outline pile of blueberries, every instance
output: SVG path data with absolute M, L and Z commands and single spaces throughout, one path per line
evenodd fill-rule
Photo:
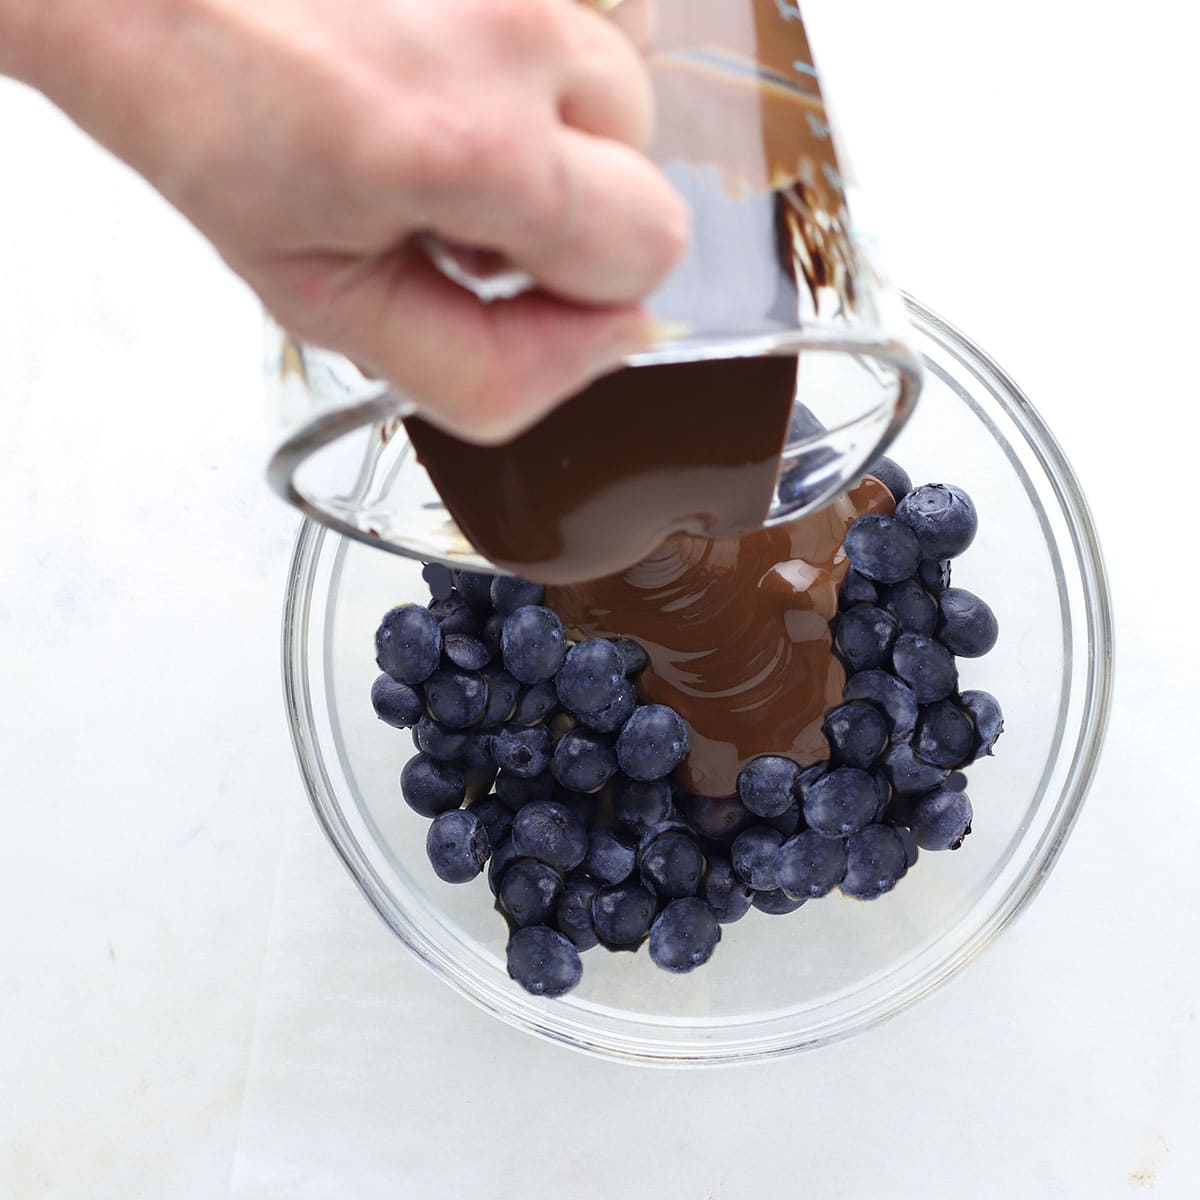
M 510 930 L 506 959 L 511 977 L 536 996 L 561 996 L 579 983 L 586 949 L 635 950 L 648 941 L 650 958 L 666 971 L 687 972 L 709 960 L 725 925 L 755 909 L 781 915 L 837 888 L 856 899 L 872 899 L 890 890 L 924 850 L 956 849 L 970 830 L 972 811 L 960 768 L 990 751 L 1003 726 L 999 706 L 987 692 L 958 692 L 955 657 L 985 654 L 997 639 L 997 621 L 984 601 L 950 585 L 949 561 L 975 538 L 976 512 L 963 491 L 937 484 L 913 490 L 900 467 L 883 459 L 872 472 L 900 498 L 894 515 L 865 515 L 849 529 L 845 545 L 851 568 L 841 590 L 833 644 L 848 673 L 843 703 L 825 716 L 830 760 L 803 768 L 785 756 L 762 755 L 744 767 L 733 798 L 699 798 L 672 787 L 671 776 L 688 752 L 688 728 L 673 708 L 638 702 L 634 681 L 646 664 L 645 652 L 632 639 L 570 641 L 557 615 L 543 605 L 544 588 L 522 579 L 425 568 L 433 599 L 427 607 L 409 603 L 388 611 L 375 635 L 380 674 L 371 691 L 374 710 L 388 725 L 411 729 L 417 751 L 401 772 L 401 792 L 411 808 L 431 821 L 425 845 L 435 873 L 449 883 L 466 883 L 484 872 Z

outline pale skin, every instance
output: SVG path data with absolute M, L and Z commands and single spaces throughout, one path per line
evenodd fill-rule
M 651 325 L 639 304 L 684 252 L 688 211 L 644 153 L 653 121 L 651 93 L 637 43 L 646 33 L 647 0 L 630 0 L 608 17 L 575 0 L 95 0 L 0 0 L 0 71 L 35 86 L 147 179 L 203 232 L 285 326 L 301 338 L 339 350 L 417 399 L 429 419 L 473 441 L 500 441 L 526 428 L 567 395 L 649 341 Z M 434 270 L 418 239 L 429 232 L 454 245 L 486 248 L 532 276 L 537 287 L 517 298 L 485 305 Z

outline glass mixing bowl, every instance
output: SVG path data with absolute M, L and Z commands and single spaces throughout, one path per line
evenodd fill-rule
M 954 582 L 983 596 L 998 613 L 1002 637 L 990 656 L 961 662 L 961 687 L 991 690 L 1005 709 L 1006 727 L 995 754 L 968 769 L 975 828 L 958 852 L 926 853 L 891 893 L 872 903 L 831 895 L 783 917 L 753 911 L 730 927 L 709 963 L 685 977 L 657 970 L 646 955 L 588 951 L 581 986 L 562 1000 L 535 999 L 508 978 L 505 967 L 506 926 L 494 908 L 485 876 L 458 888 L 438 881 L 424 856 L 427 822 L 409 810 L 399 794 L 399 772 L 412 750 L 410 735 L 377 721 L 368 698 L 374 676 L 373 633 L 383 612 L 400 601 L 428 599 L 419 564 L 363 546 L 309 523 L 300 530 L 288 583 L 283 633 L 283 665 L 287 708 L 301 771 L 318 818 L 364 895 L 402 942 L 447 983 L 502 1020 L 578 1049 L 627 1060 L 674 1065 L 740 1062 L 781 1055 L 843 1038 L 892 1017 L 949 979 L 995 938 L 1034 896 L 1062 850 L 1096 768 L 1110 701 L 1112 641 L 1110 604 L 1101 555 L 1085 500 L 1053 436 L 1015 384 L 973 343 L 930 311 L 909 300 L 910 314 L 928 375 L 917 413 L 890 451 L 915 481 L 958 483 L 971 493 L 981 518 L 976 543 L 954 563 Z M 405 486 L 402 466 L 393 486 Z

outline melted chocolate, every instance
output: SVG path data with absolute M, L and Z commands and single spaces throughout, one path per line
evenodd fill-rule
M 840 701 L 845 672 L 832 652 L 829 622 L 837 610 L 837 592 L 848 568 L 842 541 L 849 525 L 863 513 L 889 511 L 895 506 L 885 486 L 869 478 L 846 495 L 810 516 L 737 539 L 708 540 L 678 534 L 633 568 L 604 579 L 548 590 L 546 603 L 559 613 L 573 636 L 630 636 L 646 648 L 650 664 L 637 680 L 640 701 L 672 705 L 688 723 L 692 748 L 675 781 L 689 792 L 713 797 L 734 794 L 738 772 L 750 758 L 762 753 L 787 754 L 804 764 L 827 758 L 829 748 L 820 728 L 826 710 Z

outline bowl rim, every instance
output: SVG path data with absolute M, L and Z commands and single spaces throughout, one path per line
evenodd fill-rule
M 541 1003 L 514 1004 L 454 964 L 387 896 L 385 886 L 340 812 L 340 802 L 320 758 L 310 686 L 308 653 L 312 580 L 326 537 L 338 539 L 338 534 L 308 519 L 300 525 L 289 567 L 282 623 L 282 670 L 284 697 L 294 752 L 312 809 L 330 843 L 373 910 L 421 962 L 476 1005 L 512 1025 L 574 1049 L 606 1058 L 657 1066 L 724 1065 L 768 1060 L 845 1039 L 893 1018 L 956 977 L 1018 917 L 1040 891 L 1074 827 L 1099 764 L 1111 708 L 1113 681 L 1113 617 L 1109 584 L 1095 524 L 1076 477 L 1056 438 L 1018 385 L 987 353 L 946 319 L 905 293 L 903 297 L 911 320 L 923 334 L 958 361 L 996 395 L 1034 453 L 1053 490 L 1068 532 L 1082 590 L 1088 652 L 1079 736 L 1053 814 L 1039 843 L 1000 903 L 967 940 L 935 963 L 921 979 L 885 1004 L 858 1010 L 832 1030 L 780 1038 L 750 1047 L 654 1045 L 617 1039 L 582 1027 L 579 1022 L 556 1017 Z

